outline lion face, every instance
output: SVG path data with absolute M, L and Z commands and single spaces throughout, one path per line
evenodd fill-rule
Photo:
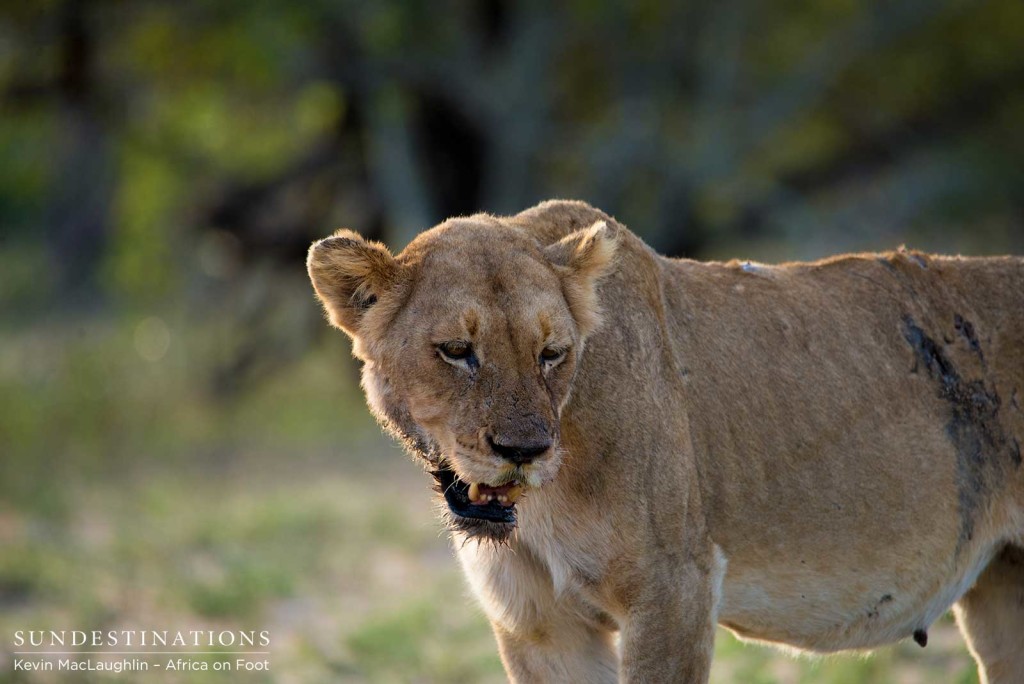
M 308 263 L 311 280 L 332 322 L 353 337 L 355 355 L 363 360 L 362 381 L 370 407 L 381 423 L 430 464 L 448 507 L 452 525 L 475 534 L 502 538 L 515 524 L 515 505 L 521 495 L 554 479 L 560 466 L 559 431 L 561 410 L 569 399 L 573 377 L 589 334 L 599 322 L 594 286 L 610 265 L 616 241 L 604 221 L 577 232 L 552 245 L 543 247 L 521 230 L 491 216 L 452 220 L 423 234 L 395 259 L 383 246 L 367 242 L 347 231 L 321 241 L 311 247 Z

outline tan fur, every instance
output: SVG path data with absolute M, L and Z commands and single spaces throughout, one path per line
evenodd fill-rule
M 508 674 L 515 682 L 704 682 L 708 676 L 716 621 L 744 637 L 819 652 L 869 648 L 919 634 L 953 605 L 987 682 L 1008 683 L 1024 673 L 1020 635 L 1024 633 L 1024 467 L 1024 260 L 1017 258 L 947 258 L 908 252 L 845 256 L 807 264 L 702 263 L 661 258 L 612 218 L 580 202 L 555 201 L 506 218 L 483 215 L 453 219 L 421 235 L 397 257 L 350 234 L 313 245 L 309 274 L 332 322 L 353 337 L 371 410 L 436 472 L 450 467 L 460 482 L 499 485 L 514 478 L 532 485 L 516 507 L 516 526 L 450 517 L 460 562 L 493 627 Z M 530 464 L 511 464 L 488 446 L 495 435 L 508 444 L 552 438 L 556 444 Z M 443 359 L 436 346 L 452 339 L 472 342 L 474 364 Z M 569 350 L 553 368 L 537 358 L 550 345 Z

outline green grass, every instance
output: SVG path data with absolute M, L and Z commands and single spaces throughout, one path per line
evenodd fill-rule
M 125 628 L 270 630 L 272 671 L 268 674 L 181 673 L 175 676 L 150 674 L 140 681 L 209 682 L 362 682 L 485 683 L 505 681 L 489 626 L 471 599 L 434 515 L 426 476 L 377 433 L 346 365 L 345 341 L 334 338 L 228 401 L 213 396 L 206 381 L 216 334 L 208 328 L 173 326 L 169 353 L 158 363 L 142 360 L 132 344 L 137 319 L 86 323 L 84 335 L 75 324 L 35 326 L 7 336 L 0 352 L 0 582 L 0 682 L 102 681 L 106 679 L 15 674 L 11 669 L 11 635 L 15 629 L 110 629 Z M 933 627 L 927 649 L 904 643 L 867 657 L 794 658 L 768 648 L 742 644 L 721 630 L 712 681 L 749 684 L 975 682 L 974 668 L 950 620 Z

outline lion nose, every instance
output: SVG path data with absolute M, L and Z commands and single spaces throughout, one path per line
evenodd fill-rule
M 487 440 L 491 448 L 500 456 L 516 465 L 521 465 L 528 464 L 550 449 L 552 444 L 550 440 L 531 444 L 527 444 L 511 445 L 505 444 L 491 436 L 488 436 Z

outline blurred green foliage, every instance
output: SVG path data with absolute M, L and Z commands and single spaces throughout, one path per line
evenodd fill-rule
M 236 236 L 247 257 L 278 260 L 300 256 L 302 245 L 341 222 L 401 246 L 412 234 L 453 213 L 518 210 L 548 196 L 578 196 L 615 213 L 664 252 L 694 256 L 752 249 L 772 256 L 812 256 L 835 250 L 891 247 L 908 238 L 926 250 L 1020 250 L 1023 140 L 1016 123 L 1024 112 L 1024 8 L 1013 0 L 930 0 L 756 3 L 750 0 L 563 4 L 488 2 L 183 2 L 64 0 L 7 8 L 0 24 L 0 159 L 0 219 L 7 249 L 42 244 L 54 258 L 55 277 L 99 278 L 102 292 L 145 302 L 172 294 L 174 283 L 196 276 L 194 259 L 206 233 L 223 229 Z

